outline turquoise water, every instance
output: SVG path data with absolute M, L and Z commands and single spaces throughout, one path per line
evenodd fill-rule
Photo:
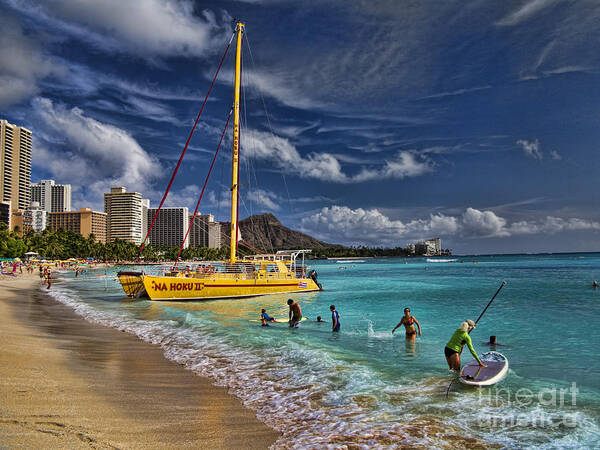
M 51 294 L 89 320 L 136 334 L 142 339 L 162 346 L 166 356 L 228 388 L 269 425 L 284 433 L 275 446 L 279 448 L 363 446 L 367 448 L 404 445 L 449 446 L 471 446 L 480 442 L 505 446 L 554 448 L 594 446 L 600 442 L 600 292 L 592 288 L 592 281 L 600 278 L 600 254 L 463 257 L 451 262 L 433 262 L 423 259 L 368 259 L 363 263 L 321 261 L 312 263 L 326 291 L 295 296 L 308 320 L 297 330 L 280 323 L 264 329 L 255 321 L 263 307 L 272 315 L 287 317 L 287 295 L 192 303 L 155 302 L 126 299 L 114 276 L 119 267 L 109 270 L 106 277 L 94 276 L 105 272 L 91 272 L 77 279 L 65 273 L 64 282 L 53 285 Z M 493 333 L 503 345 L 496 348 L 510 359 L 510 371 L 505 380 L 493 388 L 473 388 L 455 384 L 445 394 L 453 378 L 442 355 L 445 343 L 463 319 L 476 319 L 503 279 L 507 284 L 471 335 L 479 354 L 490 349 L 483 344 Z M 391 334 L 407 305 L 421 324 L 423 335 L 414 342 L 407 342 L 402 328 Z M 315 323 L 318 314 L 330 322 L 329 304 L 335 304 L 341 315 L 342 333 L 331 334 L 329 323 Z M 463 364 L 471 359 L 465 348 Z

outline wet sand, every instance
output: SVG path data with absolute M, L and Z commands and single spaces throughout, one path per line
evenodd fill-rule
M 0 448 L 177 448 L 182 447 L 205 448 L 237 448 L 254 449 L 269 448 L 281 435 L 257 420 L 254 414 L 223 388 L 213 386 L 208 379 L 200 377 L 165 359 L 160 348 L 143 342 L 131 335 L 84 321 L 65 306 L 55 301 L 39 290 L 39 277 L 24 275 L 16 279 L 0 279 Z

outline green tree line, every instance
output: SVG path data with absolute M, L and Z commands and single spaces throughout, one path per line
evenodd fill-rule
M 90 257 L 104 261 L 137 261 L 139 246 L 133 243 L 118 239 L 106 244 L 97 241 L 93 234 L 88 237 L 69 231 L 61 229 L 55 231 L 48 229 L 38 233 L 31 231 L 21 234 L 18 228 L 11 232 L 4 223 L 0 223 L 0 258 L 23 258 L 26 252 L 36 252 L 42 257 L 49 259 L 86 258 Z M 180 258 L 184 260 L 196 259 L 211 260 L 223 259 L 228 253 L 228 249 L 214 249 L 203 247 L 191 247 L 183 250 Z M 146 245 L 140 256 L 146 261 L 175 260 L 179 251 L 178 247 Z
M 5 223 L 0 223 L 0 258 L 23 258 L 26 252 L 35 252 L 48 259 L 86 258 L 90 257 L 104 261 L 135 261 L 138 257 L 139 246 L 123 240 L 117 240 L 113 242 L 104 244 L 95 240 L 94 235 L 84 237 L 74 232 L 61 229 L 55 231 L 48 229 L 38 233 L 30 231 L 21 235 L 20 230 L 9 231 Z M 311 258 L 359 257 L 404 257 L 409 255 L 405 248 L 377 248 L 362 246 L 358 247 L 344 247 L 318 248 L 312 250 Z M 190 247 L 183 250 L 180 259 L 185 260 L 199 259 L 204 260 L 217 260 L 226 259 L 229 254 L 229 248 L 214 249 L 203 247 Z M 178 247 L 146 245 L 141 254 L 142 260 L 150 262 L 175 260 L 179 251 Z M 238 253 L 250 253 L 246 249 L 240 248 Z
M 349 247 L 321 248 L 312 250 L 312 257 L 317 258 L 353 257 L 405 257 L 410 255 L 405 248 L 398 247 L 394 248 L 372 247 L 358 246 L 356 247 Z

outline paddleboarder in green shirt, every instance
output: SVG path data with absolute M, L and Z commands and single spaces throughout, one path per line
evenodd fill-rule
M 468 320 L 460 324 L 460 326 L 454 333 L 444 349 L 445 356 L 450 369 L 455 371 L 460 372 L 461 368 L 461 361 L 460 357 L 464 345 L 466 344 L 474 358 L 477 360 L 480 366 L 486 367 L 479 358 L 473 347 L 471 338 L 470 338 L 469 333 L 477 324 L 471 320 Z

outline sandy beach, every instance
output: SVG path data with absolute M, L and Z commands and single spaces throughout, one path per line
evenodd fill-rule
M 0 447 L 5 448 L 243 448 L 251 449 L 268 448 L 281 435 L 257 420 L 254 414 L 223 388 L 213 386 L 208 379 L 200 377 L 165 359 L 160 348 L 143 342 L 131 335 L 84 321 L 65 306 L 54 301 L 39 289 L 39 279 L 34 275 L 23 275 L 18 278 L 0 278 L 0 348 Z

